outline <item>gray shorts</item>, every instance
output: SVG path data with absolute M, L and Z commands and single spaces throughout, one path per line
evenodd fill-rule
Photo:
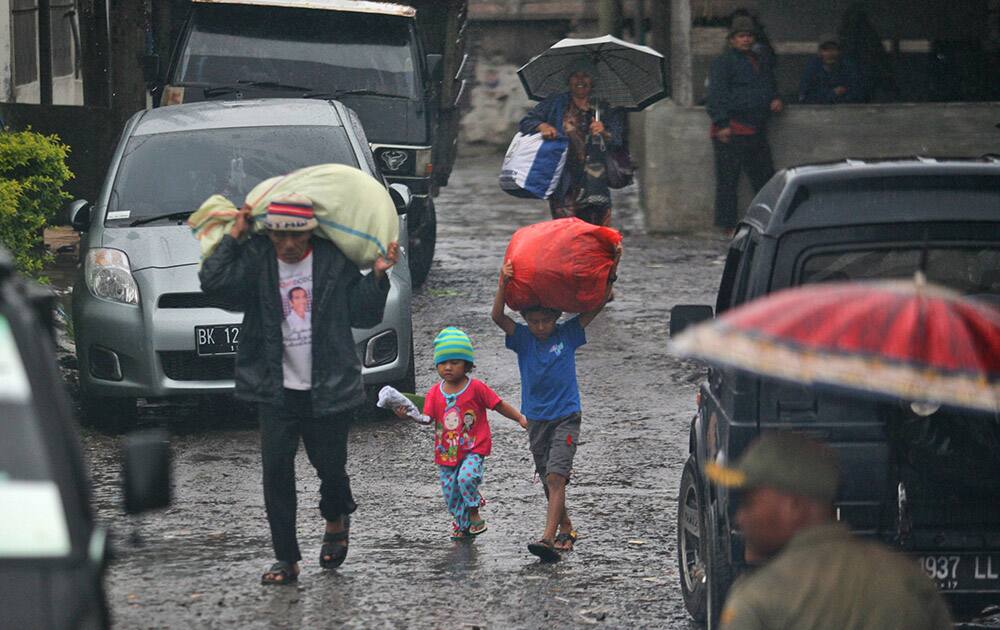
M 538 475 L 544 481 L 548 473 L 553 473 L 569 479 L 580 433 L 581 415 L 578 411 L 555 420 L 543 421 L 529 420 L 528 428 L 530 448 Z

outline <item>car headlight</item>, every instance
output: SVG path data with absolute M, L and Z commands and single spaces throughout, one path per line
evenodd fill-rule
M 90 292 L 96 297 L 122 303 L 137 305 L 139 300 L 139 294 L 137 285 L 131 272 L 128 256 L 123 251 L 105 248 L 96 248 L 88 251 L 84 269 L 85 281 Z

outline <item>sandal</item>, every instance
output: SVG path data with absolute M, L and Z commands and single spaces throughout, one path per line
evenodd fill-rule
M 553 542 L 545 539 L 542 539 L 536 542 L 528 544 L 528 548 L 529 552 L 538 557 L 544 562 L 555 562 L 560 560 L 561 556 L 558 550 L 554 547 Z
M 568 532 L 560 532 L 555 539 L 555 548 L 560 551 L 572 551 L 575 543 L 578 537 L 578 533 L 575 529 Z
M 348 552 L 348 547 L 350 520 L 348 515 L 343 515 L 342 520 L 344 529 L 342 531 L 333 533 L 325 531 L 322 541 L 319 564 L 324 569 L 335 569 L 342 565 L 346 559 Z
M 269 570 L 262 575 L 261 582 L 264 585 L 279 585 L 290 584 L 296 582 L 298 578 L 298 574 L 293 572 L 293 563 L 282 561 L 277 561 L 271 566 Z
M 451 540 L 456 541 L 464 540 L 472 537 L 472 535 L 468 529 L 460 529 L 456 523 L 452 521 L 452 529 Z
M 473 536 L 477 536 L 481 534 L 486 532 L 488 528 L 485 519 L 478 519 L 480 520 L 471 521 L 468 533 Z

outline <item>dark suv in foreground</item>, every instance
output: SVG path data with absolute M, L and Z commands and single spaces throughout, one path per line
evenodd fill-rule
M 842 466 L 841 490 L 836 504 L 837 516 L 861 535 L 878 538 L 912 555 L 945 594 L 958 617 L 1000 602 L 1000 423 L 993 417 L 919 406 L 906 401 L 893 404 L 844 397 L 713 366 L 699 389 L 697 413 L 690 426 L 690 455 L 683 472 L 679 496 L 678 559 L 686 607 L 694 618 L 714 623 L 731 582 L 744 568 L 743 541 L 735 523 L 735 504 L 727 490 L 710 485 L 701 472 L 706 462 L 735 460 L 761 430 L 795 430 L 828 442 L 838 451 Z M 778 173 L 754 198 L 729 248 L 715 310 L 715 314 L 785 287 L 828 281 L 909 278 L 922 266 L 929 280 L 1000 307 L 1000 161 L 990 158 L 975 160 L 911 159 L 866 161 L 852 160 L 791 168 Z M 682 305 L 671 311 L 671 334 L 713 313 L 710 306 Z
M 106 529 L 96 522 L 91 504 L 91 489 L 75 418 L 56 363 L 53 340 L 53 293 L 16 275 L 11 254 L 0 246 L 0 586 L 0 628 L 75 629 L 98 629 L 110 626 L 102 578 L 110 556 Z M 166 506 L 170 501 L 169 456 L 165 433 L 156 430 L 137 433 L 127 438 L 123 458 L 123 486 L 126 510 L 133 513 Z

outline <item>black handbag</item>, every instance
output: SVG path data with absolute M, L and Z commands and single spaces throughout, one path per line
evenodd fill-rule
M 630 155 L 625 147 L 621 147 L 606 151 L 606 161 L 607 181 L 610 189 L 620 189 L 630 185 L 633 181 L 635 168 Z
M 576 200 L 576 205 L 583 208 L 589 207 L 606 208 L 611 206 L 611 197 L 609 188 L 606 149 L 603 138 L 598 135 L 592 135 L 588 140 L 584 170 L 584 181 Z

